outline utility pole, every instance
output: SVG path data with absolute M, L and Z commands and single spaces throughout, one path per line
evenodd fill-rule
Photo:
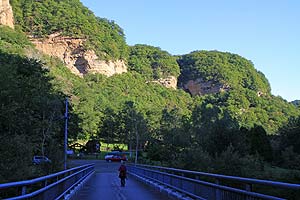
M 68 169 L 67 168 L 67 149 L 68 143 L 67 139 L 68 135 L 68 98 L 66 98 L 65 101 L 65 114 L 64 116 L 65 120 L 65 124 L 64 139 L 64 170 Z
M 137 164 L 138 152 L 139 140 L 138 136 L 139 138 L 137 128 L 137 119 L 135 119 L 135 129 L 136 139 L 136 143 L 135 158 L 135 165 Z

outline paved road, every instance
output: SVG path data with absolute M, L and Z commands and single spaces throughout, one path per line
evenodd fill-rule
M 73 160 L 68 163 L 70 167 L 71 166 L 76 166 L 85 164 L 90 163 L 95 163 L 95 170 L 96 172 L 85 185 L 80 192 L 74 199 L 77 200 L 102 200 L 100 199 L 109 200 L 158 200 L 169 199 L 166 195 L 159 192 L 150 187 L 149 187 L 129 176 L 126 182 L 126 187 L 120 187 L 120 181 L 118 177 L 118 168 L 120 165 L 120 163 L 108 163 L 104 161 L 98 160 Z

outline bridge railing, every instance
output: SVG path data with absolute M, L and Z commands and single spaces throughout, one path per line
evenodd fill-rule
M 88 164 L 59 172 L 57 173 L 29 180 L 0 184 L 0 199 L 30 199 L 45 200 L 62 199 L 72 190 L 79 184 L 88 178 L 94 171 L 94 164 Z M 13 196 L 7 197 L 7 193 Z
M 128 168 L 129 173 L 144 179 L 152 181 L 165 186 L 192 198 L 195 199 L 205 199 L 228 200 L 234 199 L 236 200 L 240 200 L 248 199 L 246 200 L 269 199 L 285 199 L 279 197 L 253 192 L 252 189 L 254 185 L 261 185 L 270 187 L 274 190 L 279 189 L 288 189 L 300 192 L 300 184 L 291 184 L 287 183 L 264 180 L 255 179 L 230 176 L 200 172 L 179 169 L 145 165 L 129 165 Z

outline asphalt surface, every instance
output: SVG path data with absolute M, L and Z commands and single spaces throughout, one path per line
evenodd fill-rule
M 167 195 L 163 194 L 156 190 L 142 183 L 130 176 L 128 176 L 125 187 L 120 187 L 120 180 L 118 177 L 118 169 L 121 163 L 109 163 L 105 161 L 99 160 L 72 160 L 68 162 L 68 167 L 73 167 L 85 164 L 95 163 L 95 174 L 88 180 L 84 186 L 76 196 L 71 199 L 80 200 L 142 200 L 160 200 L 169 199 Z

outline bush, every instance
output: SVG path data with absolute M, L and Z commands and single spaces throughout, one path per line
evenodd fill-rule
M 246 177 L 257 177 L 264 169 L 264 164 L 262 160 L 258 155 L 247 155 L 243 157 L 241 157 L 239 153 L 235 151 L 234 150 L 232 146 L 229 146 L 228 148 L 219 155 L 216 156 L 214 162 L 213 161 L 214 168 L 214 172 L 216 173 L 230 175 Z
M 212 159 L 208 152 L 205 151 L 200 147 L 196 149 L 194 148 L 192 148 L 183 152 L 182 153 L 181 158 L 182 156 L 182 161 L 183 165 L 182 168 L 191 170 L 200 171 L 205 171 L 207 172 L 212 171 L 212 168 L 211 168 L 213 160 Z
M 294 151 L 292 146 L 290 146 L 286 148 L 281 152 L 281 162 L 282 160 L 281 166 L 285 168 L 292 169 L 299 169 L 300 171 L 300 155 L 296 154 Z

